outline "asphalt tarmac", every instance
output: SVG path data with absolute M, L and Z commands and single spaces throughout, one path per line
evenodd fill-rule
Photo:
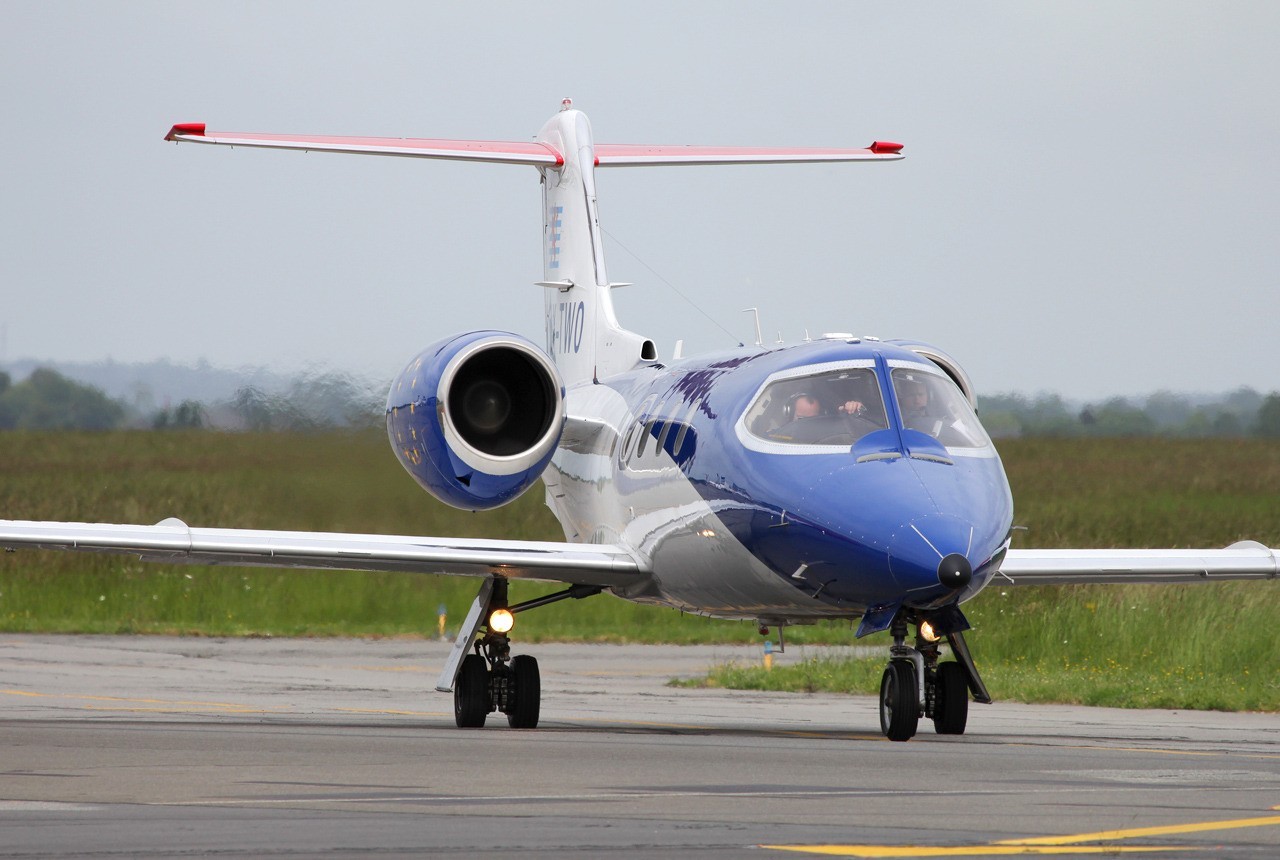
M 1012 704 L 972 705 L 967 735 L 938 737 L 926 721 L 911 743 L 891 743 L 880 737 L 875 697 L 753 693 L 666 687 L 669 678 L 697 676 L 715 662 L 760 660 L 758 648 L 544 645 L 520 649 L 539 657 L 543 680 L 542 725 L 535 731 L 513 731 L 499 714 L 479 731 L 454 728 L 451 696 L 431 691 L 449 645 L 419 641 L 173 639 L 145 637 L 0 636 L 0 857 L 420 857 L 425 856 L 616 857 L 965 857 L 1142 853 L 1156 857 L 1280 857 L 1280 715 L 1121 710 Z M 797 648 L 775 660 L 799 659 Z

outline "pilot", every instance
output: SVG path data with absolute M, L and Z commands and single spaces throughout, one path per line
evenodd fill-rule
M 908 376 L 900 382 L 897 393 L 904 424 L 912 429 L 916 429 L 928 432 L 932 430 L 928 419 L 929 399 L 928 388 L 924 382 Z
M 790 410 L 793 420 L 801 420 L 820 416 L 822 412 L 821 404 L 817 397 L 808 393 L 801 393 L 793 396 Z
M 780 441 L 797 442 L 814 442 L 823 431 L 817 426 L 822 423 L 823 411 L 821 402 L 814 394 L 803 391 L 792 395 L 784 410 L 784 417 L 789 419 L 769 433 L 770 437 Z
M 908 376 L 900 381 L 897 393 L 904 426 L 910 429 L 921 431 L 937 438 L 945 444 L 953 444 L 952 437 L 957 431 L 953 423 L 949 429 L 945 414 L 940 416 L 931 407 L 929 387 L 926 381 Z

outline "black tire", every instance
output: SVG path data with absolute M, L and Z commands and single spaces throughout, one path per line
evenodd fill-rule
M 883 675 L 880 694 L 880 714 L 882 731 L 891 741 L 907 741 L 915 735 L 919 719 L 918 687 L 914 664 L 904 660 L 894 660 L 889 663 Z
M 934 714 L 933 719 L 936 733 L 942 735 L 962 735 L 966 729 L 969 698 L 967 674 L 957 661 L 938 664 L 936 680 Z
M 511 679 L 514 688 L 511 696 L 512 706 L 507 715 L 509 724 L 512 728 L 523 729 L 534 729 L 538 724 L 540 708 L 540 675 L 537 661 L 533 656 L 520 655 L 512 658 Z
M 454 687 L 455 721 L 459 728 L 479 728 L 484 726 L 490 709 L 489 672 L 485 659 L 477 654 L 469 654 L 463 660 Z

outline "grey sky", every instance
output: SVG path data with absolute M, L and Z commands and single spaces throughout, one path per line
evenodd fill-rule
M 906 161 L 873 165 L 608 170 L 598 176 L 611 279 L 637 282 L 617 296 L 622 323 L 655 339 L 663 356 L 683 337 L 687 354 L 753 338 L 746 306 L 759 305 L 767 340 L 833 330 L 931 341 L 961 359 L 981 392 L 1054 390 L 1072 397 L 1279 387 L 1280 236 L 1280 3 L 552 3 L 8 3 L 0 4 L 0 77 L 5 95 L 0 211 L 0 320 L 5 358 L 154 360 L 297 368 L 317 364 L 389 378 L 424 345 L 451 332 L 484 327 L 513 329 L 541 342 L 539 191 L 533 168 L 179 146 L 160 141 L 174 121 L 203 121 L 220 130 L 525 140 L 571 95 L 603 142 L 862 146 L 877 138 L 905 143 Z M 696 303 L 696 311 L 649 270 L 649 266 Z

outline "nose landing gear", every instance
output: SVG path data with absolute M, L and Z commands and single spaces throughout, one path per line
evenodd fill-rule
M 882 732 L 892 741 L 906 741 L 915 736 L 921 716 L 932 719 L 936 734 L 963 734 L 966 729 L 970 691 L 979 703 L 991 703 L 991 698 L 979 676 L 960 631 L 948 633 L 946 637 L 956 661 L 940 663 L 940 637 L 934 634 L 926 621 L 920 621 L 914 648 L 905 644 L 908 620 L 900 614 L 889 628 L 895 642 L 890 648 L 890 660 L 883 675 L 880 690 L 880 718 Z

